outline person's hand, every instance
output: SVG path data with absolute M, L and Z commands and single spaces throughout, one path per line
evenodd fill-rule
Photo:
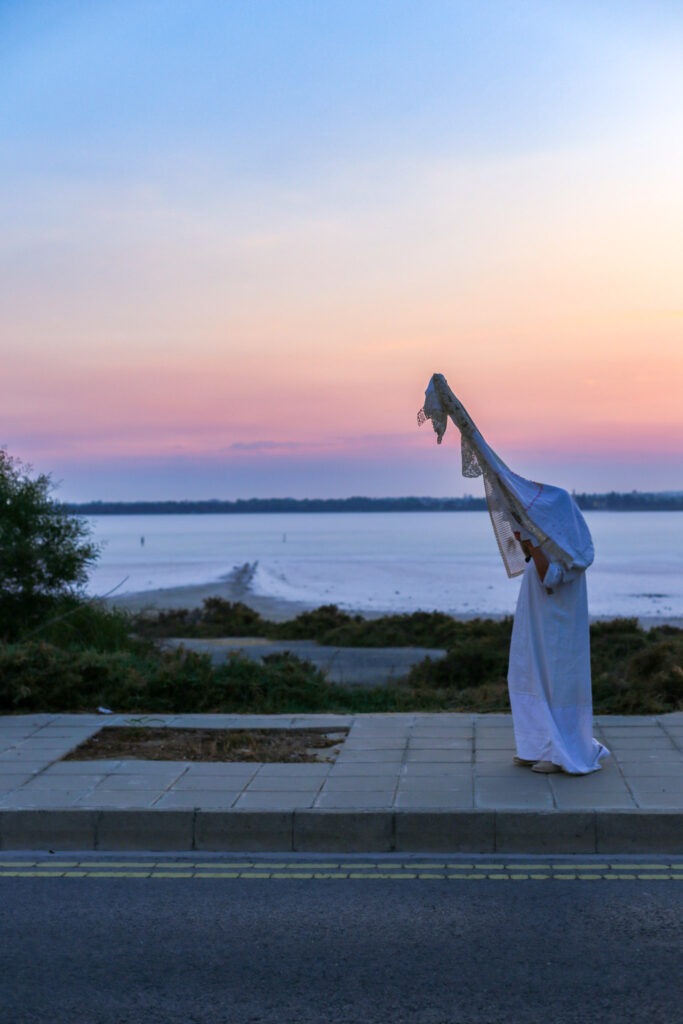
M 530 540 L 526 539 L 523 542 L 521 539 L 521 535 L 519 531 L 514 531 L 514 535 L 517 541 L 519 542 L 526 559 L 529 560 L 532 556 L 534 546 Z

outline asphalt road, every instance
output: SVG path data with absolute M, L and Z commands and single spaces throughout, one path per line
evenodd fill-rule
M 3 1024 L 324 1024 L 475 1024 L 570 1024 L 672 1023 L 682 1019 L 683 884 L 675 881 L 509 881 L 130 879 L 1 878 L 0 883 L 0 1018 Z

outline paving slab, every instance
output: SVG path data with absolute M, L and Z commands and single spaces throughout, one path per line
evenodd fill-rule
M 329 852 L 634 853 L 683 853 L 683 715 L 596 717 L 595 729 L 613 753 L 601 771 L 588 776 L 540 775 L 512 764 L 514 746 L 510 715 L 406 713 L 398 715 L 169 715 L 147 716 L 45 715 L 0 717 L 0 849 L 281 851 Z M 349 730 L 335 762 L 293 764 L 156 762 L 136 760 L 64 761 L 63 756 L 101 728 L 126 726 L 134 722 L 159 726 L 221 728 L 316 728 L 324 731 Z

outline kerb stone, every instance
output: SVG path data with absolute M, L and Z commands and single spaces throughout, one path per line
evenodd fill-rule
M 244 810 L 221 811 L 199 810 L 195 818 L 194 843 L 196 850 L 224 851 L 279 852 L 292 851 L 293 811 L 256 811 Z
M 670 854 L 683 854 L 683 816 L 678 812 L 671 813 L 656 811 L 649 811 L 617 813 L 613 812 L 597 813 L 597 853 Z
M 192 849 L 194 811 L 151 809 L 137 809 L 122 810 L 112 809 L 100 811 L 97 832 L 97 850 L 110 850 L 186 851 Z
M 596 821 L 594 812 L 559 812 L 497 811 L 495 852 L 510 853 L 520 853 L 587 854 L 596 852 Z
M 62 809 L 60 810 L 26 809 L 0 811 L 0 849 L 5 850 L 32 849 L 43 850 L 91 850 L 95 848 L 98 811 Z
M 391 852 L 393 848 L 393 814 L 389 811 L 374 811 L 354 810 L 346 811 L 328 810 L 295 811 L 294 819 L 293 850 L 300 852 L 368 853 L 377 852 Z
M 450 811 L 396 811 L 395 816 L 395 847 L 398 852 L 471 853 L 493 853 L 495 849 L 495 813 L 491 811 L 454 812 Z

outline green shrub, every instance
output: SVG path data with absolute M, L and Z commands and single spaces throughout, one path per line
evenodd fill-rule
M 198 626 L 200 619 L 199 613 L 185 609 L 174 609 L 169 611 L 147 612 L 139 613 L 133 617 L 133 629 L 137 635 L 151 639 L 160 639 L 174 637 L 194 638 L 199 635 Z
M 494 644 L 509 643 L 512 620 L 509 616 L 501 620 L 477 619 L 461 621 L 441 612 L 419 612 L 389 615 L 368 619 L 341 611 L 336 605 L 325 605 L 315 610 L 302 613 L 292 620 L 276 623 L 265 620 L 256 612 L 239 602 L 232 603 L 219 598 L 204 600 L 202 609 L 189 610 L 183 609 L 140 615 L 134 620 L 136 633 L 153 638 L 171 637 L 202 638 L 255 636 L 278 639 L 307 639 L 334 646 L 367 647 L 412 646 L 449 649 L 459 641 L 469 638 L 480 638 Z
M 636 618 L 619 618 L 614 620 L 594 623 L 590 626 L 592 671 L 594 676 L 610 671 L 617 665 L 623 662 L 635 653 L 648 645 L 651 641 L 651 634 L 641 629 Z
M 658 641 L 629 658 L 626 668 L 626 681 L 633 687 L 641 687 L 666 706 L 673 705 L 683 708 L 683 640 L 679 638 Z
M 263 621 L 259 613 L 240 602 L 231 603 L 219 598 L 209 598 L 203 601 L 202 622 L 215 636 L 262 636 Z
M 335 605 L 324 605 L 315 610 L 302 613 L 294 619 L 276 624 L 269 624 L 270 630 L 269 635 L 287 639 L 313 639 L 327 644 L 329 635 L 345 628 L 355 623 L 360 623 L 364 621 L 361 616 L 352 616 L 342 611 Z
M 40 641 L 0 646 L 0 712 L 53 711 L 51 712 L 92 710 L 103 704 L 109 706 L 113 695 L 121 696 L 135 680 L 140 691 L 143 687 L 144 673 L 128 653 L 105 653 L 93 650 L 74 652 Z
M 626 656 L 616 657 L 608 665 L 595 672 L 593 678 L 594 709 L 598 712 L 609 713 L 656 714 L 683 709 L 683 631 L 664 627 L 644 633 L 640 631 L 640 642 L 633 644 L 633 651 Z
M 262 619 L 259 613 L 240 602 L 229 602 L 220 598 L 209 598 L 204 600 L 202 608 L 190 610 L 186 609 L 176 609 L 151 613 L 141 613 L 134 618 L 134 627 L 137 634 L 149 638 L 157 639 L 173 637 L 192 638 L 240 637 L 247 636 L 267 637 L 274 634 L 274 625 Z
M 289 655 L 273 656 L 263 665 L 233 654 L 224 665 L 214 666 L 208 656 L 180 648 L 143 656 L 130 652 L 69 651 L 48 643 L 38 641 L 21 644 L 0 644 L 0 713 L 92 711 L 101 706 L 120 712 L 174 713 L 179 712 L 304 712 L 310 710 L 326 710 L 330 705 L 330 689 L 323 674 L 311 664 Z
M 509 640 L 491 643 L 490 638 L 477 636 L 457 641 L 443 658 L 436 660 L 428 658 L 412 668 L 408 678 L 409 684 L 417 688 L 462 690 L 493 684 L 506 684 L 508 661 Z
M 131 636 L 132 622 L 130 614 L 122 610 L 110 610 L 99 602 L 87 601 L 69 595 L 56 602 L 49 613 L 25 635 L 20 634 L 19 639 L 31 639 L 40 640 L 67 649 L 83 649 L 90 648 L 102 651 L 120 651 L 135 647 L 135 639 Z
M 437 648 L 449 648 L 462 633 L 462 628 L 465 624 L 445 614 L 436 612 L 414 612 L 416 613 L 388 615 L 372 619 L 365 619 L 360 616 L 349 617 L 328 629 L 319 638 L 327 644 L 339 646 L 394 647 L 411 646 Z
M 49 476 L 43 474 L 33 477 L 29 468 L 0 448 L 0 639 L 12 640 L 41 622 L 53 612 L 58 601 L 65 596 L 80 594 L 87 580 L 88 570 L 98 556 L 98 548 L 90 539 L 90 528 L 87 521 L 69 513 L 52 497 L 53 485 Z

